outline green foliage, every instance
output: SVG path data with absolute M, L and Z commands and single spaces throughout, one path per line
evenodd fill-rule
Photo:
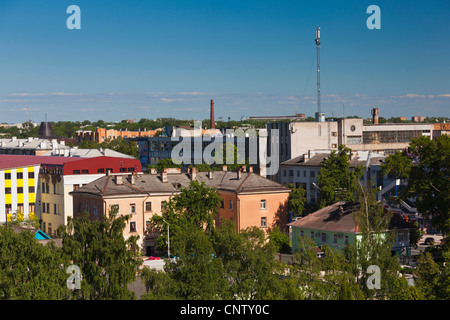
M 79 299 L 97 300 L 110 299 L 134 299 L 134 293 L 128 290 L 127 285 L 135 280 L 137 269 L 140 263 L 135 252 L 130 250 L 136 248 L 136 237 L 132 236 L 125 240 L 123 236 L 123 231 L 130 216 L 117 216 L 117 212 L 110 212 L 109 217 L 103 217 L 99 220 L 93 221 L 89 220 L 87 213 L 82 217 L 74 219 L 69 218 L 67 226 L 58 228 L 58 232 L 63 238 L 63 250 L 66 256 L 76 265 L 80 267 L 82 276 L 81 289 L 74 291 L 74 298 Z
M 289 239 L 289 235 L 286 233 L 281 232 L 281 231 L 278 225 L 274 229 L 269 232 L 269 241 L 272 242 L 276 249 L 276 252 L 288 254 L 292 253 L 291 252 L 290 242 Z
M 318 184 L 320 192 L 319 206 L 322 208 L 337 202 L 338 201 L 354 201 L 354 197 L 353 180 L 362 176 L 362 168 L 358 168 L 350 169 L 351 149 L 344 146 L 340 145 L 337 152 L 333 150 L 328 158 L 324 160 L 322 167 L 319 171 Z
M 294 188 L 292 184 L 287 185 L 291 190 L 288 201 L 289 210 L 292 214 L 293 217 L 301 216 L 304 210 L 306 201 L 306 190 L 303 188 Z
M 214 219 L 217 213 L 220 203 L 220 199 L 214 188 L 207 187 L 205 183 L 195 180 L 190 183 L 189 188 L 181 188 L 180 193 L 175 195 L 166 203 L 166 207 L 162 212 L 162 216 L 154 215 L 151 220 L 152 225 L 157 229 L 161 230 L 162 234 L 157 240 L 157 247 L 164 251 L 167 246 L 167 236 L 163 233 L 168 223 L 170 230 L 170 236 L 180 233 L 188 225 L 193 224 L 200 228 L 206 232 L 210 233 L 214 226 Z
M 436 228 L 440 229 L 444 236 L 450 233 L 450 228 L 450 137 L 446 135 L 442 135 L 435 140 L 431 140 L 425 136 L 415 139 L 411 142 L 407 152 L 397 153 L 388 157 L 383 167 L 384 172 L 389 173 L 400 178 L 405 178 L 409 181 L 407 187 L 400 195 L 401 199 L 410 198 L 415 198 L 418 211 L 423 214 L 425 218 L 431 221 Z M 411 159 L 417 159 L 414 164 Z
M 56 248 L 53 242 L 44 245 L 38 242 L 34 237 L 34 233 L 27 231 L 22 231 L 17 235 L 10 226 L 0 226 L 0 299 L 5 300 L 54 300 L 69 299 L 70 293 L 66 286 L 66 280 L 68 276 L 65 270 L 70 263 L 62 254 L 61 248 Z

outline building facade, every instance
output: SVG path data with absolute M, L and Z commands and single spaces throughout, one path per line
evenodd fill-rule
M 188 187 L 193 180 L 204 182 L 207 186 L 215 188 L 222 201 L 215 220 L 217 226 L 224 219 L 230 219 L 235 223 L 238 231 L 251 226 L 257 226 L 268 232 L 273 227 L 277 225 L 285 229 L 288 222 L 287 202 L 290 189 L 247 170 L 236 172 L 222 171 L 198 172 L 194 169 L 187 173 L 183 173 L 179 170 L 172 169 L 160 174 L 116 174 L 106 176 L 96 180 L 72 192 L 74 217 L 81 216 L 84 212 L 88 212 L 91 219 L 98 219 L 104 215 L 108 215 L 111 209 L 119 210 L 119 214 L 131 214 L 131 218 L 124 231 L 124 236 L 139 235 L 140 239 L 138 243 L 141 249 L 148 255 L 156 254 L 155 240 L 159 235 L 150 229 L 150 218 L 154 215 L 160 215 L 166 202 L 176 194 L 180 193 L 181 187 Z

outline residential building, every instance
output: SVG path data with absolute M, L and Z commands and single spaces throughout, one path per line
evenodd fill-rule
M 300 245 L 299 241 L 300 237 L 310 237 L 318 247 L 326 245 L 333 249 L 340 251 L 348 245 L 354 245 L 361 241 L 362 234 L 353 216 L 355 212 L 361 207 L 358 203 L 347 203 L 342 201 L 326 207 L 288 224 L 291 228 L 292 248 L 294 252 L 300 250 Z M 406 221 L 394 215 L 389 224 L 388 230 L 383 231 L 384 236 L 389 232 L 394 233 L 394 242 L 391 249 L 392 253 L 401 256 L 404 250 L 410 257 L 410 245 L 409 230 L 414 227 Z
M 24 218 L 28 218 L 29 214 L 34 213 L 40 218 L 41 209 L 40 205 L 41 195 L 39 181 L 39 174 L 41 163 L 60 165 L 65 161 L 74 161 L 78 159 L 74 158 L 63 158 L 36 156 L 14 155 L 0 155 L 0 223 L 5 223 L 7 214 L 19 212 L 24 213 Z
M 280 176 L 281 184 L 286 185 L 292 183 L 296 188 L 303 187 L 306 191 L 306 197 L 307 203 L 317 203 L 320 191 L 317 185 L 318 183 L 319 172 L 323 165 L 323 163 L 329 156 L 332 150 L 315 150 L 282 163 L 280 167 Z M 370 182 L 375 186 L 380 189 L 391 183 L 394 179 L 384 176 L 381 170 L 381 166 L 386 156 L 369 151 L 353 151 L 349 165 L 351 170 L 357 167 L 362 167 L 364 171 L 361 181 L 364 186 Z
M 181 187 L 188 187 L 192 180 L 203 182 L 208 186 L 215 188 L 222 201 L 215 221 L 218 226 L 222 219 L 230 219 L 235 222 L 237 231 L 252 226 L 257 226 L 266 231 L 278 224 L 284 230 L 288 221 L 287 203 L 290 189 L 253 173 L 251 169 L 237 172 L 223 171 L 197 172 L 195 168 L 188 173 L 183 173 L 178 169 L 171 169 L 159 174 L 111 174 L 96 180 L 72 192 L 74 217 L 81 216 L 85 210 L 93 220 L 109 214 L 110 210 L 114 208 L 118 210 L 120 214 L 132 214 L 124 232 L 124 236 L 140 235 L 139 246 L 148 255 L 155 254 L 155 240 L 159 235 L 150 229 L 149 220 L 155 214 L 160 215 L 166 202 L 174 195 L 180 193 Z
M 59 226 L 66 225 L 69 217 L 73 217 L 73 199 L 69 193 L 109 173 L 117 173 L 124 172 L 129 173 L 136 172 L 140 172 L 140 162 L 136 159 L 100 156 L 92 158 L 73 158 L 51 157 L 58 159 L 65 159 L 58 163 L 50 164 L 46 162 L 42 163 L 39 171 L 41 211 L 41 229 L 51 235 L 54 235 Z

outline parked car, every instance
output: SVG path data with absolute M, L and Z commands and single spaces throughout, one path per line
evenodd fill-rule
M 433 245 L 434 243 L 434 238 L 432 237 L 429 237 L 425 238 L 424 244 L 427 245 Z

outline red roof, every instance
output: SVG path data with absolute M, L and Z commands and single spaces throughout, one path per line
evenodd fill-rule
M 82 160 L 84 158 L 66 157 L 42 156 L 15 155 L 0 155 L 0 169 L 6 169 L 22 167 L 34 165 L 47 164 L 62 165 L 67 162 L 70 162 Z

